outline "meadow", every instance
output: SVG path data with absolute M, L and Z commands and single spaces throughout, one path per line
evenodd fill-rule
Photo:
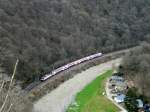
M 101 74 L 94 80 L 86 86 L 83 90 L 78 93 L 77 94 L 75 100 L 72 104 L 70 104 L 66 112 L 117 112 L 120 110 L 109 100 L 108 100 L 106 96 L 102 94 L 105 92 L 105 83 L 106 79 L 112 75 L 112 70 L 108 70 L 108 71 L 102 74 Z

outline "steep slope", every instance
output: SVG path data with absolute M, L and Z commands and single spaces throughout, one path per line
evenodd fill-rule
M 96 0 L 88 1 L 90 0 L 10 0 L 0 0 L 0 65 L 4 67 L 9 74 L 12 70 L 12 67 L 17 58 L 19 58 L 20 62 L 18 69 L 17 77 L 16 78 L 23 81 L 23 85 L 27 84 L 35 80 L 35 77 L 40 77 L 39 74 L 50 71 L 55 68 L 71 60 L 74 60 L 83 56 L 97 52 L 108 52 L 136 45 L 141 41 L 145 40 L 149 40 L 150 36 L 149 34 L 150 12 L 149 8 L 150 4 L 149 0 L 103 0 L 98 1 Z

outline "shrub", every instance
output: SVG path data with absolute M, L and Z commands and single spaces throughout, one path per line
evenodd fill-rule
M 134 88 L 130 88 L 132 89 L 129 89 L 126 95 L 125 101 L 125 105 L 128 111 L 129 112 L 137 112 L 138 111 L 137 104 L 136 98 L 137 100 L 136 89 Z

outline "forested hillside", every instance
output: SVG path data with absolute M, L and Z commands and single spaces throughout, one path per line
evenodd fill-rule
M 54 68 L 59 66 L 71 60 L 78 58 L 97 52 L 108 52 L 125 48 L 136 45 L 140 42 L 150 39 L 150 1 L 148 0 L 0 0 L 0 65 L 5 68 L 8 73 L 12 72 L 12 67 L 18 57 L 20 61 L 18 68 L 18 72 L 16 78 L 23 81 L 23 85 L 31 82 L 43 72 L 47 72 Z

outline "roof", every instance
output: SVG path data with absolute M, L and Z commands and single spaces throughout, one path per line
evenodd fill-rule
M 113 99 L 118 103 L 120 103 L 124 102 L 124 100 L 126 96 L 123 94 L 121 94 L 117 96 Z
M 143 101 L 140 99 L 135 100 L 137 101 L 137 107 L 139 108 L 143 108 Z
M 111 76 L 111 79 L 114 80 L 124 80 L 124 78 L 119 76 Z

